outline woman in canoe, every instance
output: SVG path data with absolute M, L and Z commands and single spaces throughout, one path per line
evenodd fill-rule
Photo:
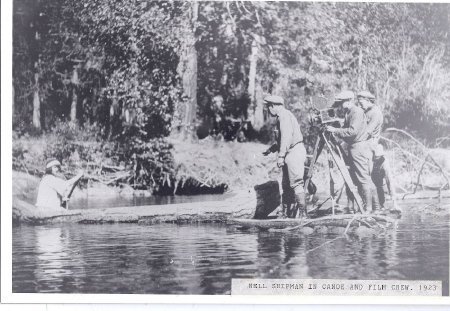
M 45 174 L 40 183 L 35 207 L 47 209 L 61 209 L 67 202 L 74 187 L 83 175 L 83 172 L 68 180 L 64 180 L 60 176 L 61 163 L 55 159 L 48 159 L 45 169 Z

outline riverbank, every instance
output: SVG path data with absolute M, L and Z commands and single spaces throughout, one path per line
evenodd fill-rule
M 256 218 L 265 219 L 280 203 L 279 184 L 274 181 L 260 185 L 254 189 L 244 189 L 216 197 L 215 199 L 201 202 L 134 206 L 133 201 L 133 195 L 120 193 L 112 188 L 104 187 L 88 189 L 75 189 L 72 201 L 84 200 L 94 204 L 89 208 L 75 204 L 69 210 L 61 209 L 50 210 L 38 209 L 33 205 L 39 181 L 37 177 L 18 172 L 13 172 L 13 203 L 12 210 L 13 222 L 18 223 L 40 224 L 57 223 L 136 223 L 140 224 L 171 223 L 226 222 L 232 219 L 239 218 L 246 220 Z M 450 208 L 450 191 L 442 191 L 438 197 L 436 192 L 421 191 L 398 202 L 400 207 L 409 212 L 441 218 L 449 216 Z M 120 207 L 107 206 L 97 207 L 96 202 L 100 202 L 104 197 L 115 198 L 127 198 L 130 203 Z M 331 206 L 329 201 L 320 207 L 320 211 L 325 214 L 330 213 Z M 325 200 L 327 194 L 321 193 L 317 197 L 321 202 Z M 347 215 L 347 222 L 352 221 L 352 215 Z M 296 225 L 294 220 L 285 226 Z M 388 212 L 387 216 L 396 218 L 398 215 L 391 216 Z M 309 210 L 314 209 L 310 204 Z M 386 204 L 389 208 L 391 202 Z M 94 194 L 89 197 L 89 192 Z M 412 210 L 409 205 L 414 206 Z
M 48 136 L 44 135 L 38 138 L 32 137 L 13 139 L 13 170 L 40 178 L 44 173 L 43 169 L 48 154 L 59 154 L 62 161 L 62 173 L 68 177 L 73 175 L 79 170 L 84 170 L 85 174 L 82 180 L 81 189 L 92 188 L 98 189 L 102 193 L 111 189 L 124 195 L 181 194 L 187 195 L 207 193 L 222 193 L 227 190 L 233 191 L 245 188 L 249 188 L 279 176 L 279 170 L 276 166 L 275 155 L 264 157 L 261 153 L 267 149 L 267 145 L 254 142 L 243 143 L 218 141 L 209 138 L 193 142 L 173 139 L 167 139 L 167 143 L 171 146 L 171 159 L 164 163 L 158 164 L 173 168 L 158 182 L 158 189 L 154 188 L 142 189 L 131 177 L 135 176 L 138 169 L 131 158 L 129 163 L 117 160 L 118 156 L 112 153 L 108 144 L 94 141 L 66 141 L 65 146 L 55 146 L 55 138 L 53 134 Z M 54 148 L 65 148 L 60 152 L 56 152 Z
M 73 197 L 89 195 L 108 196 L 149 196 L 154 194 L 171 195 L 175 194 L 188 195 L 211 193 L 220 193 L 252 188 L 269 180 L 281 180 L 281 171 L 276 165 L 276 153 L 266 157 L 261 154 L 269 146 L 255 142 L 238 143 L 221 141 L 210 138 L 194 141 L 167 139 L 171 154 L 170 163 L 160 164 L 171 168 L 170 173 L 165 173 L 164 178 L 157 180 L 158 188 L 146 188 L 138 187 L 133 177 L 139 169 L 130 158 L 128 162 L 118 160 L 118 156 L 112 152 L 110 146 L 104 142 L 68 140 L 63 144 L 56 145 L 57 137 L 53 134 L 45 134 L 40 137 L 22 137 L 13 139 L 13 185 L 16 195 L 22 195 L 25 201 L 33 202 L 48 154 L 60 154 L 62 159 L 62 170 L 68 179 L 79 170 L 85 170 L 85 175 L 78 189 L 74 192 Z M 449 164 L 450 150 L 444 149 L 430 149 L 429 151 L 437 163 L 412 157 L 399 148 L 395 147 L 386 150 L 386 157 L 391 164 L 391 173 L 399 198 L 408 193 L 430 191 L 432 196 L 437 196 L 439 192 L 447 190 L 445 175 L 439 172 L 437 165 L 447 172 Z M 329 174 L 326 156 L 322 155 L 319 159 L 313 178 L 319 192 L 326 192 L 329 188 Z M 337 188 L 343 183 L 339 174 L 334 167 L 333 176 Z

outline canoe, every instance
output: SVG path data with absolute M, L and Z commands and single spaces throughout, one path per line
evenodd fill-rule
M 238 192 L 221 201 L 210 201 L 191 203 L 116 207 L 97 209 L 65 209 L 49 210 L 37 208 L 31 204 L 17 198 L 13 198 L 13 222 L 18 223 L 25 223 L 38 224 L 68 222 L 83 223 L 131 223 L 148 224 L 165 222 L 172 223 L 215 222 L 224 222 L 232 218 L 266 218 L 280 203 L 279 186 L 277 181 L 269 181 L 250 189 Z

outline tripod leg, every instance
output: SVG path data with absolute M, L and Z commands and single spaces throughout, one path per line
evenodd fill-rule
M 313 154 L 308 170 L 307 176 L 305 181 L 304 182 L 304 186 L 305 194 L 308 190 L 308 187 L 313 174 L 313 171 L 316 164 L 318 158 L 323 149 L 325 143 L 322 138 L 323 137 L 318 137 L 314 148 Z
M 336 203 L 339 204 L 341 198 L 343 193 L 343 191 L 345 187 L 345 182 L 340 189 L 339 192 L 339 193 L 336 199 Z
M 332 147 L 330 142 L 327 138 L 323 132 L 321 135 L 329 151 L 334 162 L 338 168 L 350 192 L 354 199 L 359 210 L 362 212 L 362 201 L 352 180 L 349 172 L 344 162 L 341 154 L 335 151 Z M 336 146 L 335 142 L 332 143 Z

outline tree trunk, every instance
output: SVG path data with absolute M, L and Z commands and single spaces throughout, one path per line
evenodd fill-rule
M 14 81 L 13 79 L 12 88 L 12 116 L 14 119 L 15 113 L 15 90 Z
M 40 117 L 41 119 L 40 106 L 39 83 L 39 74 L 38 70 L 39 70 L 38 62 L 36 62 L 35 65 L 34 83 L 33 98 L 33 125 L 36 129 L 40 130 L 41 128 L 41 124 Z
M 72 89 L 72 98 L 70 114 L 70 119 L 72 123 L 75 123 L 77 119 L 76 120 L 77 114 L 77 104 L 78 100 L 77 87 L 79 82 L 77 68 L 75 67 L 73 71 L 72 78 L 71 77 Z
M 187 136 L 192 136 L 196 121 L 197 111 L 197 70 L 198 54 L 195 45 L 196 40 L 195 35 L 195 29 L 198 16 L 198 2 L 194 1 L 191 6 L 190 27 L 189 31 L 183 45 L 178 71 L 182 79 L 182 84 L 184 92 L 187 97 L 184 107 L 180 107 L 179 115 L 184 135 Z
M 267 229 L 271 228 L 278 229 L 293 227 L 299 228 L 304 227 L 309 227 L 324 226 L 331 227 L 364 226 L 372 228 L 377 228 L 380 223 L 384 227 L 389 227 L 393 225 L 397 218 L 390 217 L 379 215 L 345 214 L 339 215 L 331 215 L 309 219 L 235 219 L 231 219 L 228 223 L 240 226 L 244 228 L 258 228 Z
M 255 120 L 256 103 L 255 98 L 256 88 L 255 90 L 256 82 L 257 57 L 258 50 L 258 46 L 256 40 L 257 39 L 253 39 L 250 58 L 249 80 L 248 91 L 249 96 L 250 100 L 250 104 L 248 108 L 248 116 L 253 126 L 254 126 Z
M 264 124 L 265 120 L 264 119 L 264 114 L 263 97 L 263 93 L 264 93 L 260 83 L 256 83 L 255 104 L 254 111 L 253 124 L 253 128 L 256 130 L 260 130 Z
M 358 72 L 357 85 L 358 89 L 365 89 L 365 87 L 363 84 L 363 52 L 361 46 L 359 50 L 358 63 Z

